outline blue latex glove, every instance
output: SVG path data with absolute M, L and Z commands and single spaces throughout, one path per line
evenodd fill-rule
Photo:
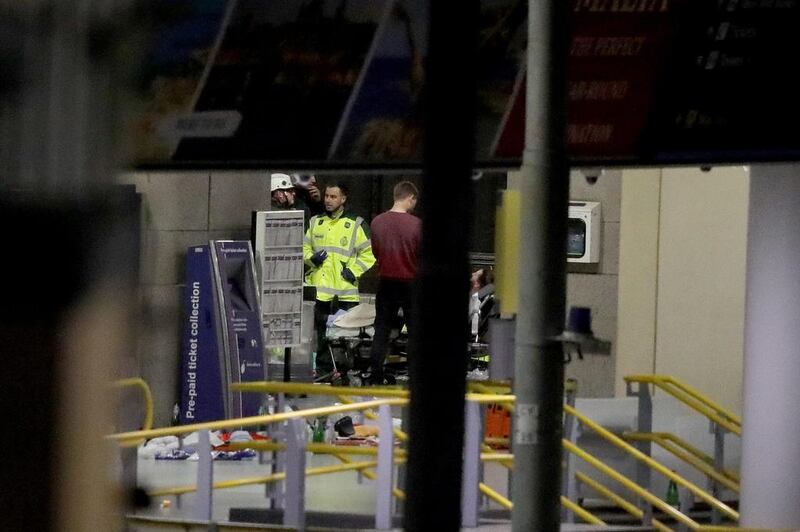
M 320 250 L 313 254 L 310 259 L 313 264 L 317 267 L 321 266 L 327 257 L 328 254 L 326 250 Z
M 356 284 L 356 278 L 352 271 L 346 266 L 345 266 L 343 262 L 342 276 L 345 280 L 352 284 Z

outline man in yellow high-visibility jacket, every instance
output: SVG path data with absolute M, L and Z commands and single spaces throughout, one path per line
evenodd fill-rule
M 324 196 L 325 213 L 311 218 L 304 240 L 304 260 L 310 268 L 307 278 L 316 289 L 316 300 L 314 317 L 317 339 L 316 372 L 319 377 L 333 371 L 332 355 L 329 350 L 326 334 L 328 316 L 340 310 L 348 310 L 359 303 L 358 279 L 376 262 L 365 230 L 366 224 L 362 218 L 348 216 L 343 212 L 347 197 L 347 188 L 338 182 L 326 186 Z

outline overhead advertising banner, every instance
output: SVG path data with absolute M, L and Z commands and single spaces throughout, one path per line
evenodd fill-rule
M 219 314 L 222 318 L 222 340 L 224 359 L 225 382 L 229 385 L 244 382 L 262 381 L 266 379 L 261 320 L 252 250 L 249 241 L 211 241 L 214 276 L 218 296 Z M 257 415 L 262 399 L 259 394 L 233 392 L 227 389 L 228 409 L 227 415 L 232 418 Z
M 216 310 L 211 258 L 208 245 L 190 247 L 187 251 L 186 274 L 186 287 L 184 295 L 184 317 L 181 364 L 181 401 L 179 409 L 180 423 L 193 423 L 225 419 L 225 397 L 217 330 Z
M 657 112 L 648 143 L 654 160 L 670 162 L 716 160 L 739 162 L 800 159 L 800 138 L 796 130 L 800 112 L 794 75 L 797 27 L 800 22 L 800 2 L 793 0 L 720 0 L 689 3 L 692 9 L 684 8 L 680 39 L 676 39 L 668 73 L 669 79 L 657 100 Z
M 195 112 L 229 112 L 242 117 L 234 134 L 223 137 L 218 136 L 183 138 L 172 157 L 177 160 L 220 159 L 250 160 L 257 159 L 325 159 L 335 136 L 337 127 L 361 73 L 380 21 L 389 2 L 381 0 L 316 1 L 300 0 L 266 1 L 262 0 L 239 0 L 233 8 L 194 108 Z
M 428 24 L 428 0 L 283 0 L 279 2 L 206 0 L 192 3 L 163 27 L 155 42 L 163 48 L 151 53 L 140 107 L 145 110 L 134 124 L 138 163 L 165 166 L 251 164 L 260 166 L 421 167 Z M 793 63 L 789 59 L 800 17 L 800 0 L 569 0 L 567 87 L 568 112 L 567 143 L 573 165 L 674 164 L 799 159 L 800 139 L 794 132 L 800 109 L 794 93 Z M 482 0 L 475 72 L 477 79 L 476 161 L 478 166 L 518 166 L 524 141 L 527 0 Z
M 127 126 L 132 143 L 133 157 L 138 161 L 171 161 L 182 135 L 179 122 L 192 116 L 196 105 L 196 96 L 204 86 L 207 64 L 216 54 L 215 44 L 224 28 L 226 13 L 232 5 L 225 0 L 169 0 L 158 3 L 160 14 L 149 48 L 145 52 L 144 67 L 141 73 L 135 98 L 136 112 Z
M 418 163 L 422 156 L 424 99 L 427 83 L 424 65 L 428 48 L 428 0 L 407 0 L 395 2 L 376 35 L 373 51 L 347 114 L 343 118 L 340 133 L 330 150 L 331 159 L 361 163 L 386 161 Z M 484 160 L 491 157 L 497 135 L 523 71 L 526 40 L 526 3 L 513 0 L 485 0 L 481 2 L 477 57 L 475 63 L 477 86 L 477 157 Z

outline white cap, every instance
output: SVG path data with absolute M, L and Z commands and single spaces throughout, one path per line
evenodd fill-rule
M 291 178 L 288 174 L 280 173 L 272 173 L 271 176 L 271 192 L 278 190 L 285 190 L 294 188 L 292 183 Z

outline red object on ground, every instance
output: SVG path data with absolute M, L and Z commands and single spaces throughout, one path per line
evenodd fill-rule
M 490 405 L 487 409 L 486 418 L 485 434 L 487 438 L 509 438 L 511 424 L 510 413 L 499 405 Z M 508 447 L 505 445 L 489 444 L 493 447 Z

